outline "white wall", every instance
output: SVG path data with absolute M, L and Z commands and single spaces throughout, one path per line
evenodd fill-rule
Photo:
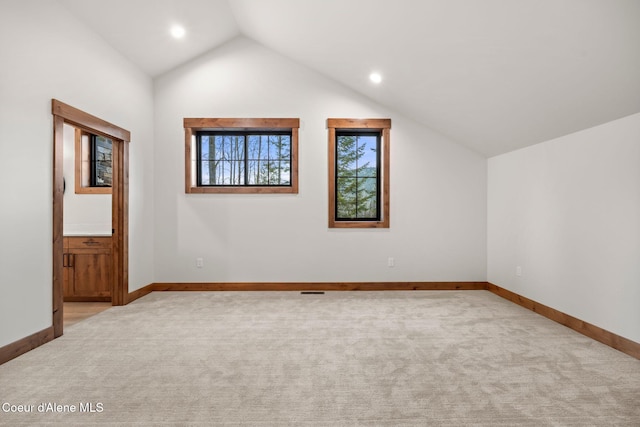
M 457 145 L 400 115 L 386 109 L 340 85 L 245 38 L 239 38 L 155 80 L 155 115 L 156 281 L 214 282 L 219 281 L 486 281 L 486 159 Z M 301 119 L 299 168 L 300 190 L 298 195 L 187 195 L 184 191 L 184 135 L 182 121 L 183 117 L 297 117 Z M 391 228 L 387 230 L 331 230 L 327 228 L 327 138 L 326 121 L 327 117 L 388 117 L 392 119 L 391 146 Z M 204 269 L 195 268 L 195 257 L 204 257 Z M 396 268 L 387 268 L 387 259 L 395 256 Z
M 111 235 L 112 225 L 112 198 L 110 194 L 75 194 L 75 127 L 65 124 L 63 134 L 64 138 L 63 163 L 64 176 L 66 183 L 66 190 L 64 194 L 64 212 L 63 231 L 64 235 Z
M 0 4 L 0 113 L 0 181 L 3 185 L 2 207 L 0 214 L 0 347 L 46 328 L 52 324 L 52 128 L 51 99 L 55 98 L 132 131 L 130 175 L 130 289 L 135 289 L 153 281 L 152 234 L 153 210 L 153 143 L 153 89 L 151 80 L 112 49 L 81 22 L 72 17 L 58 2 L 49 0 L 3 0 Z M 68 57 L 78 58 L 77 63 L 69 62 Z
M 488 192 L 488 281 L 632 340 L 640 343 L 640 113 L 625 118 L 527 148 L 489 159 Z M 515 276 L 517 265 L 522 267 L 522 277 Z

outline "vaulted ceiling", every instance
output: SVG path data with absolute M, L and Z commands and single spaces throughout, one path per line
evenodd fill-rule
M 71 12 L 153 78 L 241 35 L 248 37 L 343 84 L 364 95 L 417 121 L 486 156 L 492 156 L 554 138 L 640 112 L 640 0 L 216 0 L 58 0 Z M 170 37 L 169 27 L 180 23 L 186 30 L 186 36 L 178 41 Z M 367 79 L 372 70 L 383 75 L 383 82 L 377 86 Z

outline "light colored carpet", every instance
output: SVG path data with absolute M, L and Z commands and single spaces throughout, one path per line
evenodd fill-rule
M 324 295 L 304 295 L 292 292 L 263 292 L 153 293 L 125 307 L 115 307 L 68 328 L 63 337 L 0 366 L 0 403 L 36 405 L 46 403 L 73 405 L 102 403 L 102 413 L 8 413 L 0 411 L 0 425 L 120 425 L 375 426 L 640 426 L 640 361 L 596 342 L 485 291 L 412 291 L 408 292 L 329 292 Z

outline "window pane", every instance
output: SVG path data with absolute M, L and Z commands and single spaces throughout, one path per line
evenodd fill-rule
M 268 155 L 269 153 L 269 140 L 267 135 L 261 135 L 259 136 L 258 157 L 260 159 L 266 160 L 270 157 Z
M 337 136 L 336 157 L 336 172 L 338 177 L 345 177 L 356 176 L 357 166 L 357 149 L 356 138 L 350 135 L 348 136 Z
M 291 136 L 274 134 L 260 135 L 247 135 L 240 133 L 229 133 L 231 134 L 200 135 L 200 185 L 290 185 L 291 179 Z
M 269 164 L 269 184 L 273 185 L 277 185 L 280 181 L 280 175 L 281 173 L 280 166 L 277 161 L 270 161 Z
M 200 146 L 200 150 L 201 160 L 209 160 L 210 158 L 210 151 L 214 151 L 214 147 L 211 140 L 213 139 L 208 136 L 203 136 L 201 139 Z
M 247 165 L 248 167 L 248 185 L 257 185 L 259 180 L 259 162 L 255 160 L 249 160 Z
M 282 185 L 289 185 L 291 182 L 291 162 L 287 161 L 284 161 L 280 162 L 280 179 L 277 183 L 277 184 Z
M 97 135 L 93 135 L 92 160 L 91 186 L 102 187 L 110 187 L 112 184 L 112 142 L 110 139 Z
M 360 132 L 356 131 L 338 132 L 335 138 L 336 155 L 335 160 L 336 184 L 336 219 L 345 221 L 352 220 L 379 220 L 379 169 L 380 164 L 379 153 L 380 135 L 375 132 L 367 131 Z
M 290 137 L 286 135 L 270 135 L 268 139 L 269 141 L 269 152 L 268 157 L 270 160 L 283 159 L 288 159 L 290 156 Z
M 377 167 L 377 136 L 358 136 L 357 149 L 359 156 L 357 163 L 358 165 L 358 176 L 361 177 L 367 176 L 372 177 L 376 177 Z
M 337 201 L 336 205 L 337 209 L 337 217 L 342 218 L 355 218 L 356 213 L 357 185 L 356 179 L 352 178 L 338 178 L 336 192 Z
M 214 137 L 215 142 L 214 144 L 215 150 L 213 154 L 215 159 L 224 159 L 224 136 L 219 136 L 219 135 Z
M 280 180 L 279 185 L 289 185 L 291 180 L 290 175 L 290 167 L 283 167 L 281 171 Z M 282 165 L 285 165 L 284 161 Z M 285 164 L 288 166 L 288 163 Z
M 222 139 L 222 147 L 221 145 L 222 154 L 221 158 L 224 160 L 228 161 L 232 160 L 231 153 L 231 137 L 229 136 L 223 136 Z
M 244 160 L 245 155 L 244 154 L 244 136 L 232 136 L 231 141 L 230 147 L 231 153 L 230 160 L 235 160 L 240 161 Z
M 289 163 L 281 161 L 270 161 L 269 164 L 269 183 L 272 185 L 282 185 L 287 183 L 289 179 Z
M 281 137 L 277 135 L 269 135 L 268 139 L 269 141 L 269 159 L 278 159 L 279 157 L 279 149 L 282 145 L 280 141 Z
M 245 179 L 245 165 L 243 160 L 238 160 L 240 161 L 230 162 L 232 170 L 231 171 L 231 185 L 244 185 Z
M 257 176 L 255 184 L 258 185 L 268 185 L 269 181 L 269 169 L 268 162 L 266 161 L 258 161 L 260 162 L 256 162 L 257 166 Z
M 212 179 L 215 179 L 216 175 L 216 166 L 217 162 L 212 160 L 211 161 L 207 160 L 203 160 L 201 163 L 201 185 L 209 185 L 213 184 Z
M 240 161 L 221 161 L 218 166 L 217 170 L 217 174 L 215 184 L 220 185 L 244 185 L 244 162 Z
M 248 156 L 247 154 L 249 160 L 257 160 L 260 158 L 261 144 L 261 139 L 260 135 L 250 135 L 248 138 Z
M 215 184 L 220 185 L 230 185 L 231 167 L 230 162 L 222 160 L 218 162 L 217 173 Z
M 281 135 L 282 141 L 282 147 L 280 152 L 280 156 L 279 158 L 283 160 L 289 160 L 291 156 L 290 152 L 291 150 L 291 137 L 287 135 L 283 135 L 282 137 Z
M 244 159 L 244 137 L 235 135 L 223 135 L 225 136 L 216 137 L 216 158 L 231 161 L 241 160 Z
M 376 178 L 357 178 L 357 212 L 356 217 L 361 219 L 364 218 L 377 218 L 377 182 Z

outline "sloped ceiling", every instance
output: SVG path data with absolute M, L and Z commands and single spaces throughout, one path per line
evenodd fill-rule
M 488 157 L 520 148 L 640 112 L 640 0 L 210 0 L 58 0 L 148 74 L 155 77 L 239 35 L 243 35 L 330 77 L 388 107 L 392 108 Z M 172 40 L 167 31 L 174 22 L 185 26 L 188 35 L 182 40 Z M 385 79 L 379 86 L 367 80 L 371 71 L 379 71 Z

